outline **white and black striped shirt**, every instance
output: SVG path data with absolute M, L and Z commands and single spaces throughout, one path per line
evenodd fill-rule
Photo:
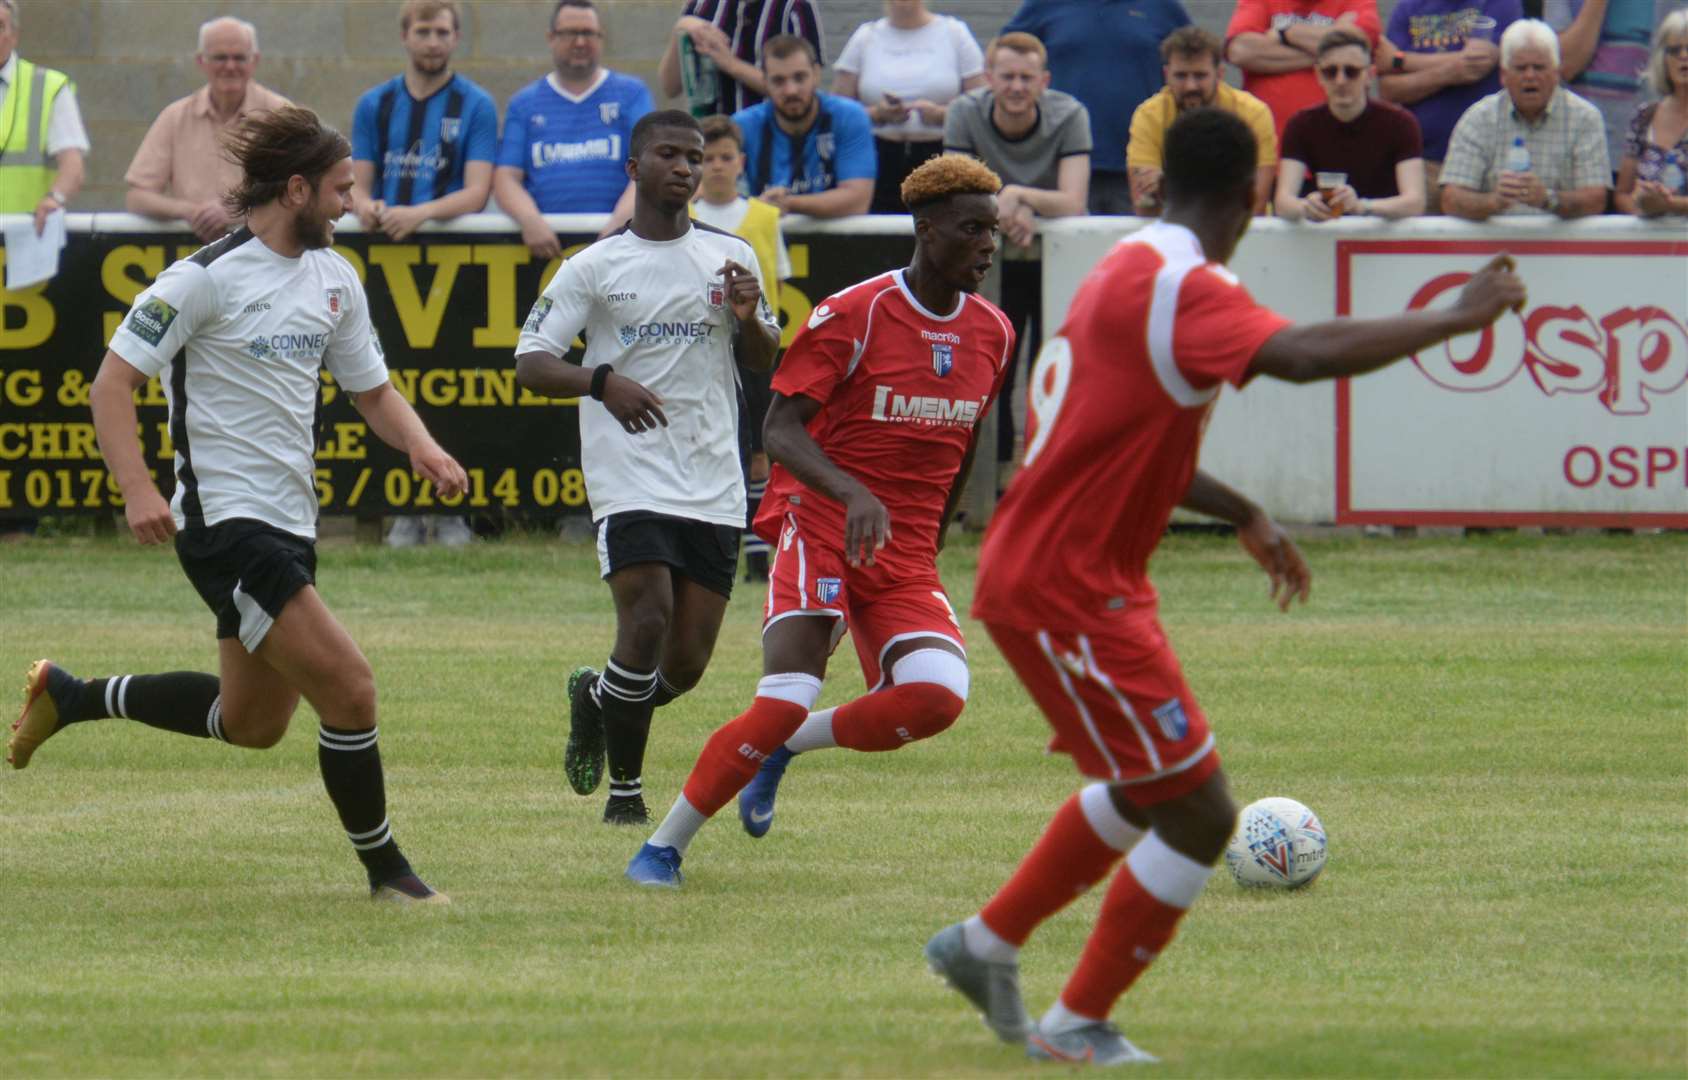
M 139 297 L 111 342 L 113 352 L 145 375 L 161 375 L 168 403 L 177 482 L 171 508 L 178 529 L 200 528 L 237 518 L 258 520 L 305 538 L 315 538 L 318 504 L 312 475 L 324 366 L 342 390 L 357 394 L 387 382 L 388 372 L 369 320 L 366 296 L 354 270 L 342 256 L 323 248 L 292 259 L 274 252 L 244 227 L 167 268 Z

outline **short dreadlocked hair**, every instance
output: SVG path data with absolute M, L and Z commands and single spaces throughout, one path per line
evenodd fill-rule
M 952 196 L 970 194 L 996 195 L 1003 186 L 997 174 L 977 159 L 961 153 L 946 153 L 930 159 L 915 169 L 903 182 L 900 189 L 901 198 L 911 213 L 917 216 Z

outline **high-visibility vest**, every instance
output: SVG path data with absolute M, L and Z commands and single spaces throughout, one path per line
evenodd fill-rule
M 5 133 L 0 148 L 0 213 L 31 213 L 51 188 L 57 172 L 47 154 L 47 132 L 55 99 L 66 87 L 74 88 L 67 75 L 59 71 L 36 65 L 20 57 L 15 68 L 15 78 L 0 106 L 0 132 Z

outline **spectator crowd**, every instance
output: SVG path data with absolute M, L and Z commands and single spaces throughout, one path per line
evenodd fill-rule
M 1030 356 L 1042 339 L 1038 225 L 1052 218 L 1089 214 L 1159 214 L 1162 139 L 1180 113 L 1209 106 L 1237 114 L 1257 137 L 1259 212 L 1314 225 L 1347 215 L 1396 219 L 1437 212 L 1477 221 L 1500 215 L 1688 215 L 1688 9 L 1678 0 L 1398 0 L 1383 23 L 1374 0 L 1237 0 L 1223 40 L 1193 25 L 1181 0 L 1106 3 L 1024 0 L 1000 34 L 982 46 L 963 19 L 929 10 L 923 0 L 886 0 L 884 17 L 857 26 L 832 64 L 829 93 L 818 0 L 685 0 L 658 65 L 657 89 L 705 119 L 709 146 L 695 216 L 746 237 L 759 254 L 765 293 L 791 274 L 780 236 L 781 217 L 904 213 L 897 191 L 912 169 L 945 149 L 976 155 L 1001 177 L 1003 303 Z M 365 228 L 402 241 L 424 225 L 497 206 L 515 222 L 528 249 L 543 259 L 561 254 L 549 213 L 607 214 L 606 235 L 628 220 L 635 195 L 625 169 L 632 126 L 656 105 L 642 80 L 604 67 L 605 27 L 594 0 L 558 0 L 545 29 L 552 67 L 498 108 L 491 95 L 450 66 L 463 28 L 456 0 L 404 0 L 397 15 L 406 68 L 361 96 L 351 119 L 356 213 Z M 205 84 L 160 112 L 126 169 L 126 208 L 214 239 L 236 225 L 221 197 L 239 177 L 219 141 L 241 117 L 288 101 L 260 82 L 259 28 L 226 16 L 199 26 L 195 61 Z M 78 197 L 89 147 L 71 77 L 20 58 L 18 2 L 0 0 L 0 211 L 33 214 L 38 225 Z M 1013 419 L 1003 410 L 998 460 L 1013 458 Z M 447 525 L 437 539 L 464 543 L 468 529 Z M 1240 89 L 1224 81 L 1226 63 L 1240 69 Z

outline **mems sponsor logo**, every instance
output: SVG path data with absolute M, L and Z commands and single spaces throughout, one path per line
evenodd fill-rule
M 920 423 L 971 428 L 978 421 L 984 406 L 984 401 L 977 399 L 952 399 L 922 395 L 903 395 L 895 393 L 893 387 L 878 385 L 875 389 L 871 418 L 875 420 L 894 423 Z
M 575 142 L 552 142 L 536 141 L 530 145 L 531 165 L 535 170 L 551 165 L 603 160 L 621 163 L 624 159 L 622 152 L 620 134 L 616 134 Z

